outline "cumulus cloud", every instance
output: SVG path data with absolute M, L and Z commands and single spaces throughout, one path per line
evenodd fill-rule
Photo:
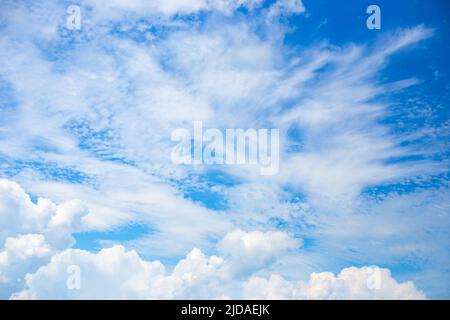
M 278 275 L 273 275 L 268 278 L 254 277 L 250 278 L 244 285 L 244 296 L 249 299 L 424 299 L 425 295 L 421 291 L 417 290 L 412 282 L 399 283 L 391 277 L 390 270 L 372 266 L 359 268 L 355 267 L 345 268 L 337 276 L 330 272 L 314 273 L 310 275 L 309 281 L 305 282 L 292 283 L 284 279 Z
M 31 200 L 29 196 L 17 183 L 7 179 L 0 179 L 0 243 L 3 243 L 7 237 L 31 233 L 41 233 L 45 235 L 46 239 L 54 248 L 64 249 L 75 243 L 70 233 L 80 230 L 82 217 L 88 214 L 88 210 L 80 200 L 74 200 L 58 205 L 45 198 L 39 198 L 35 205 Z
M 351 268 L 344 269 L 336 277 L 331 273 L 312 273 L 309 282 L 285 280 L 281 275 L 271 274 L 271 267 L 286 255 L 296 255 L 302 241 L 282 231 L 245 231 L 237 229 L 226 234 L 217 244 L 217 255 L 207 256 L 199 249 L 194 248 L 172 268 L 168 268 L 158 261 L 148 261 L 141 258 L 137 252 L 118 245 L 103 249 L 97 253 L 69 248 L 74 243 L 70 234 L 80 228 L 82 218 L 88 211 L 79 201 L 71 201 L 58 205 L 46 199 L 40 199 L 36 205 L 18 184 L 3 178 L 0 182 L 0 215 L 2 223 L 9 222 L 8 234 L 4 233 L 3 249 L 0 253 L 0 295 L 5 298 L 24 299 L 150 299 L 173 298 L 221 298 L 316 299 L 424 298 L 423 294 L 415 289 L 412 283 L 397 283 L 391 276 L 389 270 L 375 267 Z M 70 287 L 68 280 L 74 276 L 79 276 L 80 287 Z M 79 270 L 79 274 L 72 274 L 71 270 Z M 260 273 L 269 274 L 267 278 Z
M 8 260 L 8 256 L 13 255 L 19 259 L 25 259 L 32 256 L 40 257 L 45 256 L 51 253 L 51 250 L 49 245 L 45 243 L 45 239 L 43 235 L 39 234 L 29 234 L 11 238 L 7 238 L 4 246 L 6 255 L 4 260 Z
M 80 230 L 82 217 L 87 214 L 87 208 L 78 200 L 74 200 L 58 205 L 47 199 L 39 198 L 36 205 L 32 202 L 28 194 L 15 182 L 5 179 L 0 179 L 0 249 L 0 275 L 0 297 L 6 297 L 22 285 L 26 273 L 36 271 L 39 267 L 48 262 L 52 255 L 59 250 L 63 250 L 72 246 L 75 242 L 72 233 Z
M 206 298 L 215 296 L 213 290 L 219 290 L 221 282 L 228 277 L 222 267 L 224 262 L 221 258 L 213 256 L 208 258 L 199 249 L 193 249 L 184 259 L 180 260 L 171 273 L 166 274 L 164 266 L 158 261 L 149 262 L 141 259 L 135 251 L 127 251 L 121 246 L 114 246 L 94 254 L 86 251 L 69 249 L 54 256 L 49 264 L 41 268 L 34 274 L 28 274 L 26 280 L 26 289 L 11 296 L 16 299 L 153 299 L 194 298 L 200 295 Z M 67 272 L 68 268 L 74 265 L 80 268 L 80 290 L 69 290 L 66 284 L 69 276 Z
M 11 293 L 21 289 L 24 284 L 24 276 L 29 272 L 33 272 L 43 265 L 47 264 L 55 250 L 46 242 L 45 237 L 41 234 L 26 234 L 15 237 L 10 237 L 6 238 L 3 249 L 0 253 L 0 298 L 7 298 Z
M 399 283 L 391 277 L 389 270 L 376 267 L 348 268 L 343 270 L 336 276 L 328 272 L 311 274 L 309 282 L 290 282 L 278 275 L 272 275 L 268 278 L 252 277 L 241 280 L 231 276 L 224 267 L 226 260 L 216 256 L 206 257 L 199 249 L 194 249 L 182 260 L 177 264 L 171 273 L 166 273 L 162 264 L 158 261 L 152 262 L 144 261 L 133 251 L 127 251 L 121 246 L 116 246 L 94 254 L 79 250 L 67 250 L 53 257 L 49 264 L 41 268 L 34 274 L 27 275 L 25 289 L 12 295 L 12 299 L 124 299 L 128 298 L 139 299 L 148 299 L 219 298 L 223 297 L 239 299 L 424 299 L 424 294 L 416 289 L 411 282 Z M 67 288 L 66 283 L 69 276 L 66 271 L 72 264 L 80 268 L 80 288 L 73 290 Z
M 218 244 L 219 252 L 230 264 L 234 272 L 247 274 L 273 263 L 277 258 L 282 256 L 288 252 L 297 249 L 300 245 L 301 241 L 297 239 L 292 238 L 284 232 L 278 231 L 273 231 L 263 232 L 259 231 L 245 232 L 241 230 L 234 230 L 226 235 Z
M 142 284 L 148 283 L 148 280 L 162 273 L 165 268 L 158 262 L 145 262 L 133 251 L 126 251 L 120 245 L 111 248 L 102 250 L 96 254 L 81 250 L 69 249 L 53 256 L 50 263 L 33 274 L 27 275 L 26 280 L 28 290 L 14 295 L 14 297 L 48 299 L 81 298 L 93 299 L 124 298 L 142 298 L 141 288 Z M 81 273 L 81 290 L 69 290 L 67 286 L 68 273 L 69 267 L 74 265 L 79 266 Z

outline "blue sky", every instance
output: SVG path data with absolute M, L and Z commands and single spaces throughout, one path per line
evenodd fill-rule
M 450 39 L 447 1 L 327 1 L 267 0 L 113 1 L 89 0 L 85 1 L 1 1 L 0 6 L 0 218 L 0 298 L 290 298 L 450 298 L 449 105 Z M 277 175 L 263 177 L 253 166 L 225 165 L 173 165 L 171 132 L 178 128 L 191 129 L 195 120 L 210 128 L 280 128 L 280 169 Z M 91 284 L 73 292 L 64 288 L 66 265 L 78 265 Z M 368 30 L 366 8 L 373 3 L 381 8 L 381 30 Z M 77 5 L 81 11 L 80 29 L 69 30 L 66 23 L 68 5 Z M 366 283 L 375 272 L 382 286 L 374 290 Z M 225 279 L 231 285 L 223 287 L 217 281 Z

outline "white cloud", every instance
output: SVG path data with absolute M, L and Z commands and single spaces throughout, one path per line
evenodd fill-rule
M 218 244 L 218 248 L 220 253 L 230 264 L 231 271 L 241 274 L 248 274 L 260 269 L 269 265 L 288 252 L 293 251 L 299 247 L 301 242 L 297 239 L 293 239 L 283 232 L 279 231 L 260 232 L 260 231 L 245 232 L 241 230 L 234 230 L 226 235 Z
M 118 11 L 126 11 L 141 15 L 141 16 L 150 15 L 161 15 L 166 17 L 170 17 L 178 14 L 180 15 L 195 14 L 204 11 L 217 11 L 229 15 L 235 10 L 241 7 L 245 7 L 251 10 L 257 8 L 262 4 L 263 0 L 154 0 L 150 1 L 140 0 L 130 0 L 132 1 L 116 0 L 109 1 L 103 0 L 90 0 L 86 2 L 92 5 L 98 10 L 115 10 L 116 15 Z M 111 13 L 110 19 L 115 16 Z
M 140 286 L 147 284 L 149 279 L 162 273 L 165 268 L 158 262 L 145 262 L 133 251 L 126 251 L 120 245 L 103 250 L 96 254 L 81 250 L 68 249 L 54 256 L 49 265 L 40 269 L 33 275 L 27 275 L 27 285 L 31 288 L 15 296 L 25 298 L 55 299 L 74 298 L 103 299 L 118 298 L 143 298 Z M 79 266 L 81 271 L 81 291 L 69 290 L 66 285 L 68 274 L 68 267 L 73 265 Z
M 269 9 L 269 10 L 267 18 L 270 20 L 277 18 L 281 16 L 287 16 L 295 14 L 300 14 L 305 12 L 305 8 L 301 0 L 277 0 Z
M 277 275 L 272 275 L 268 278 L 252 277 L 243 280 L 232 277 L 224 268 L 225 260 L 217 256 L 207 257 L 198 249 L 193 250 L 175 266 L 173 272 L 166 274 L 163 265 L 159 262 L 150 262 L 142 260 L 134 251 L 126 251 L 122 246 L 116 246 L 94 254 L 79 250 L 67 250 L 53 257 L 51 262 L 34 273 L 28 275 L 26 281 L 26 289 L 11 296 L 15 299 L 152 299 L 214 298 L 229 297 L 237 299 L 419 299 L 426 298 L 411 282 L 397 283 L 390 275 L 388 270 L 375 267 L 349 268 L 343 270 L 336 276 L 329 272 L 311 274 L 309 282 L 290 282 Z M 80 290 L 70 290 L 65 286 L 68 276 L 66 270 L 71 264 L 80 267 L 81 283 Z
M 312 205 L 324 211 L 352 211 L 363 188 L 399 180 L 416 175 L 438 172 L 443 169 L 430 162 L 404 162 L 390 163 L 391 159 L 397 159 L 422 152 L 413 148 L 400 146 L 409 138 L 392 134 L 388 125 L 382 124 L 380 120 L 388 115 L 389 103 L 374 102 L 374 99 L 386 90 L 386 86 L 377 84 L 376 76 L 384 66 L 391 55 L 406 47 L 431 36 L 433 31 L 418 25 L 417 27 L 386 35 L 383 43 L 372 47 L 352 45 L 336 50 L 332 47 L 318 47 L 317 57 L 310 57 L 311 62 L 306 67 L 313 66 L 304 77 L 305 67 L 299 69 L 301 76 L 292 89 L 310 88 L 309 92 L 303 91 L 303 100 L 282 114 L 279 120 L 279 126 L 293 128 L 301 133 L 301 141 L 290 140 L 288 144 L 294 142 L 303 146 L 299 152 L 286 153 L 281 168 L 282 180 L 290 184 L 294 184 L 306 193 Z M 325 66 L 330 67 L 329 77 L 313 81 L 311 86 L 307 82 L 314 78 L 313 74 Z M 409 80 L 402 85 L 413 85 L 418 82 Z M 299 94 L 294 91 L 291 95 Z M 395 84 L 390 87 L 395 89 Z
M 7 237 L 30 233 L 41 233 L 45 235 L 46 239 L 52 246 L 62 249 L 69 247 L 73 244 L 73 239 L 71 233 L 80 229 L 82 217 L 88 213 L 87 208 L 78 200 L 74 200 L 58 205 L 44 198 L 39 198 L 36 205 L 33 203 L 28 195 L 17 183 L 6 179 L 0 179 L 0 243 L 3 243 Z
M 360 268 L 353 267 L 344 269 L 336 276 L 331 273 L 315 273 L 311 275 L 308 283 L 301 287 L 295 293 L 296 298 L 321 299 L 424 299 L 425 297 L 423 293 L 417 290 L 412 282 L 399 283 L 392 278 L 389 270 L 376 267 L 364 267 Z
M 330 272 L 314 273 L 310 275 L 309 281 L 305 282 L 292 283 L 284 279 L 278 275 L 273 275 L 268 278 L 256 277 L 251 278 L 244 284 L 244 296 L 249 299 L 425 299 L 425 295 L 421 291 L 417 290 L 412 282 L 399 283 L 392 278 L 389 270 L 376 267 L 352 267 L 343 269 L 337 276 Z
M 23 288 L 24 282 L 24 276 L 29 272 L 34 272 L 40 267 L 48 263 L 54 251 L 46 241 L 44 236 L 41 234 L 26 234 L 15 237 L 8 237 L 5 242 L 3 251 L 0 251 L 0 298 L 8 298 L 11 293 Z
M 78 200 L 73 200 L 59 205 L 40 197 L 35 205 L 30 198 L 18 184 L 6 179 L 0 179 L 0 289 L 0 297 L 5 297 L 22 286 L 24 282 L 24 277 L 26 273 L 35 271 L 41 266 L 47 263 L 52 255 L 58 250 L 63 250 L 75 244 L 72 233 L 81 229 L 81 219 L 88 213 L 86 207 Z
M 43 235 L 39 234 L 28 234 L 14 238 L 7 238 L 4 245 L 6 253 L 13 254 L 19 259 L 25 259 L 28 257 L 33 256 L 40 257 L 45 256 L 51 253 L 51 249 L 49 245 L 45 243 L 45 239 Z
M 203 298 L 220 297 L 277 299 L 284 298 L 316 299 L 337 298 L 424 298 L 423 294 L 416 290 L 412 283 L 398 284 L 386 269 L 370 268 L 347 268 L 336 276 L 330 273 L 311 274 L 309 282 L 290 282 L 277 275 L 270 275 L 267 279 L 255 273 L 269 273 L 275 262 L 286 255 L 294 255 L 302 242 L 280 231 L 250 231 L 234 230 L 225 235 L 217 246 L 218 256 L 207 257 L 198 249 L 194 249 L 169 272 L 159 261 L 145 261 L 133 250 L 128 251 L 122 246 L 114 246 L 94 254 L 87 251 L 67 248 L 70 244 L 59 239 L 62 233 L 66 239 L 81 225 L 80 218 L 88 212 L 77 200 L 58 205 L 41 198 L 35 206 L 29 197 L 17 183 L 2 178 L 0 182 L 1 221 L 9 223 L 8 233 L 16 235 L 4 238 L 4 249 L 0 253 L 0 293 L 3 297 L 49 299 L 59 298 L 80 299 L 117 298 L 121 299 L 184 298 Z M 79 266 L 81 273 L 81 289 L 71 291 L 66 284 L 69 275 L 66 270 L 72 265 Z M 17 217 L 16 224 L 11 223 L 12 217 Z M 368 283 L 374 276 L 379 277 L 372 283 Z M 380 286 L 374 289 L 371 285 Z

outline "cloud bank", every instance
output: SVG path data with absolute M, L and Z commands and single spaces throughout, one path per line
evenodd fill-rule
M 392 278 L 388 270 L 376 267 L 346 268 L 337 277 L 328 272 L 311 274 L 308 282 L 291 282 L 275 274 L 260 276 L 285 255 L 296 255 L 302 242 L 281 231 L 251 231 L 235 230 L 228 233 L 218 244 L 217 251 L 219 255 L 206 256 L 201 250 L 194 248 L 169 271 L 160 261 L 145 261 L 135 250 L 128 250 L 119 245 L 103 249 L 96 253 L 70 248 L 73 243 L 53 238 L 52 228 L 67 230 L 69 238 L 76 229 L 74 221 L 86 215 L 86 210 L 78 201 L 57 205 L 46 199 L 39 199 L 37 204 L 32 203 L 29 197 L 17 183 L 1 179 L 0 216 L 4 222 L 13 214 L 18 220 L 17 225 L 25 228 L 9 229 L 9 236 L 2 239 L 3 247 L 0 253 L 0 272 L 1 294 L 16 299 L 151 299 L 194 298 L 277 299 L 368 299 L 373 298 L 396 299 L 417 299 L 426 297 L 409 282 L 400 284 Z M 71 265 L 80 269 L 80 287 L 72 290 L 67 284 Z M 376 278 L 372 287 L 369 281 L 371 276 Z

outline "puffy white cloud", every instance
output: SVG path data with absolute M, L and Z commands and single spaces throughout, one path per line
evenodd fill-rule
M 50 299 L 59 297 L 66 298 L 205 298 L 239 295 L 240 279 L 244 275 L 263 270 L 268 267 L 286 252 L 298 246 L 298 241 L 281 232 L 262 232 L 258 231 L 246 232 L 239 230 L 235 230 L 226 235 L 219 245 L 219 252 L 224 256 L 205 256 L 201 250 L 195 248 L 176 264 L 171 273 L 166 274 L 165 269 L 160 262 L 148 262 L 141 259 L 135 251 L 126 251 L 122 245 L 102 250 L 96 254 L 81 250 L 68 249 L 52 257 L 51 262 L 33 274 L 28 275 L 26 281 L 27 289 L 14 295 L 15 298 L 29 298 Z M 65 284 L 69 276 L 66 272 L 71 265 L 79 266 L 81 273 L 81 290 L 69 290 Z
M 351 267 L 342 270 L 337 276 L 327 272 L 321 273 L 313 273 L 308 283 L 301 286 L 295 293 L 295 297 L 299 298 L 316 299 L 424 299 L 425 297 L 423 293 L 417 290 L 412 282 L 399 283 L 392 278 L 389 270 L 376 267 Z
M 278 258 L 290 251 L 297 249 L 300 245 L 300 240 L 292 238 L 284 232 L 278 231 L 273 231 L 263 232 L 259 231 L 245 232 L 241 230 L 234 230 L 226 235 L 220 242 L 218 246 L 220 254 L 227 259 L 233 272 L 242 273 L 246 274 L 262 268 L 272 263 Z
M 254 277 L 250 278 L 244 285 L 244 297 L 251 299 L 425 299 L 425 295 L 421 291 L 417 290 L 412 282 L 398 283 L 391 275 L 389 270 L 372 266 L 368 267 L 360 267 L 362 268 L 352 267 L 343 269 L 337 276 L 330 272 L 316 273 L 311 274 L 308 282 L 291 283 L 278 275 L 273 275 L 268 278 Z
M 81 228 L 81 218 L 87 214 L 87 208 L 78 200 L 74 200 L 58 205 L 44 198 L 38 198 L 37 205 L 33 203 L 28 195 L 17 183 L 6 179 L 0 179 L 0 297 L 5 298 L 23 286 L 25 273 L 34 272 L 40 267 L 48 263 L 52 255 L 59 250 L 64 250 L 75 243 L 71 233 Z
M 223 290 L 227 287 L 226 282 L 231 283 L 233 279 L 226 266 L 223 258 L 216 256 L 207 257 L 198 249 L 193 249 L 186 257 L 177 263 L 172 273 L 168 278 L 172 285 L 173 291 L 172 298 L 205 298 L 209 296 L 211 298 L 217 298 Z
M 39 234 L 27 234 L 14 237 L 8 237 L 5 242 L 3 251 L 0 251 L 0 298 L 8 298 L 11 293 L 21 289 L 23 287 L 25 274 L 29 272 L 34 272 L 40 267 L 48 263 L 54 251 L 46 241 L 43 235 Z
M 2 243 L 7 236 L 16 234 L 24 229 L 27 230 L 41 230 L 44 226 L 48 224 L 52 210 L 54 213 L 55 209 L 54 204 L 44 199 L 40 200 L 36 205 L 33 204 L 30 198 L 18 184 L 9 180 L 4 179 L 0 179 L 0 243 Z
M 81 220 L 83 216 L 87 215 L 88 211 L 80 200 L 74 200 L 58 205 L 45 198 L 39 198 L 36 205 L 33 203 L 28 195 L 16 182 L 5 179 L 0 179 L 0 245 L 4 242 L 7 237 L 30 233 L 40 233 L 44 234 L 47 242 L 52 246 L 59 249 L 63 249 L 68 247 L 73 244 L 73 239 L 71 233 L 78 230 L 81 226 Z
M 285 299 L 293 299 L 294 285 L 279 275 L 273 274 L 268 279 L 261 277 L 252 277 L 245 282 L 243 286 L 243 296 L 248 299 L 272 299 L 276 300 Z
M 158 262 L 147 262 L 142 260 L 135 251 L 125 251 L 122 246 L 115 246 L 111 248 L 102 250 L 96 254 L 81 250 L 69 249 L 53 256 L 50 263 L 37 271 L 34 275 L 27 275 L 26 281 L 29 289 L 14 296 L 16 297 L 25 298 L 85 298 L 90 299 L 107 298 L 143 298 L 141 285 L 145 285 L 153 277 L 162 273 L 165 268 Z M 70 290 L 66 283 L 71 273 L 69 267 L 76 265 L 80 268 L 81 290 Z
M 7 254 L 13 253 L 18 259 L 25 259 L 31 256 L 41 257 L 50 254 L 51 250 L 49 245 L 45 243 L 45 239 L 43 235 L 39 234 L 28 234 L 13 238 L 7 238 L 4 246 Z
M 73 241 L 71 233 L 81 227 L 83 217 L 88 211 L 77 199 L 58 205 L 41 197 L 36 205 L 17 183 L 2 178 L 0 182 L 0 212 L 3 248 L 0 252 L 0 297 L 22 299 L 111 299 L 208 298 L 318 299 L 368 299 L 399 298 L 412 299 L 425 297 L 410 282 L 398 284 L 391 276 L 389 270 L 370 267 L 344 269 L 336 276 L 328 272 L 312 274 L 308 282 L 289 281 L 278 275 L 270 273 L 277 261 L 287 255 L 295 255 L 302 242 L 281 231 L 245 231 L 237 229 L 226 234 L 217 245 L 218 256 L 206 256 L 200 249 L 193 249 L 168 272 L 161 262 L 143 260 L 134 250 L 128 250 L 119 245 L 104 249 L 97 253 L 69 248 Z M 70 288 L 67 283 L 74 275 L 70 271 L 74 265 L 79 272 L 80 288 Z M 267 279 L 260 274 L 268 275 Z
M 39 269 L 36 273 L 27 275 L 26 280 L 26 289 L 11 296 L 16 299 L 166 299 L 177 298 L 214 297 L 215 292 L 220 292 L 224 280 L 231 280 L 223 266 L 223 260 L 217 256 L 207 257 L 198 249 L 194 249 L 178 262 L 171 273 L 166 274 L 164 266 L 158 261 L 149 262 L 142 260 L 134 250 L 126 251 L 123 246 L 113 246 L 95 254 L 82 250 L 69 249 L 55 255 L 49 264 Z M 71 289 L 67 285 L 68 280 L 72 275 L 69 271 L 72 266 L 76 266 L 80 272 L 80 289 Z
M 39 269 L 36 273 L 27 275 L 26 282 L 26 289 L 11 295 L 15 299 L 144 299 L 220 298 L 253 299 L 424 299 L 424 294 L 416 289 L 411 282 L 399 283 L 391 277 L 389 270 L 376 267 L 348 268 L 343 270 L 336 276 L 329 272 L 313 273 L 308 282 L 291 282 L 278 275 L 272 275 L 268 278 L 256 277 L 241 279 L 232 276 L 225 267 L 227 261 L 217 256 L 206 257 L 200 250 L 194 249 L 176 265 L 171 273 L 166 274 L 164 266 L 158 261 L 152 262 L 144 261 L 133 251 L 127 251 L 121 246 L 115 246 L 95 254 L 80 250 L 69 249 L 54 256 L 49 264 Z M 67 281 L 72 275 L 67 273 L 68 268 L 74 265 L 80 269 L 80 289 L 67 288 Z

